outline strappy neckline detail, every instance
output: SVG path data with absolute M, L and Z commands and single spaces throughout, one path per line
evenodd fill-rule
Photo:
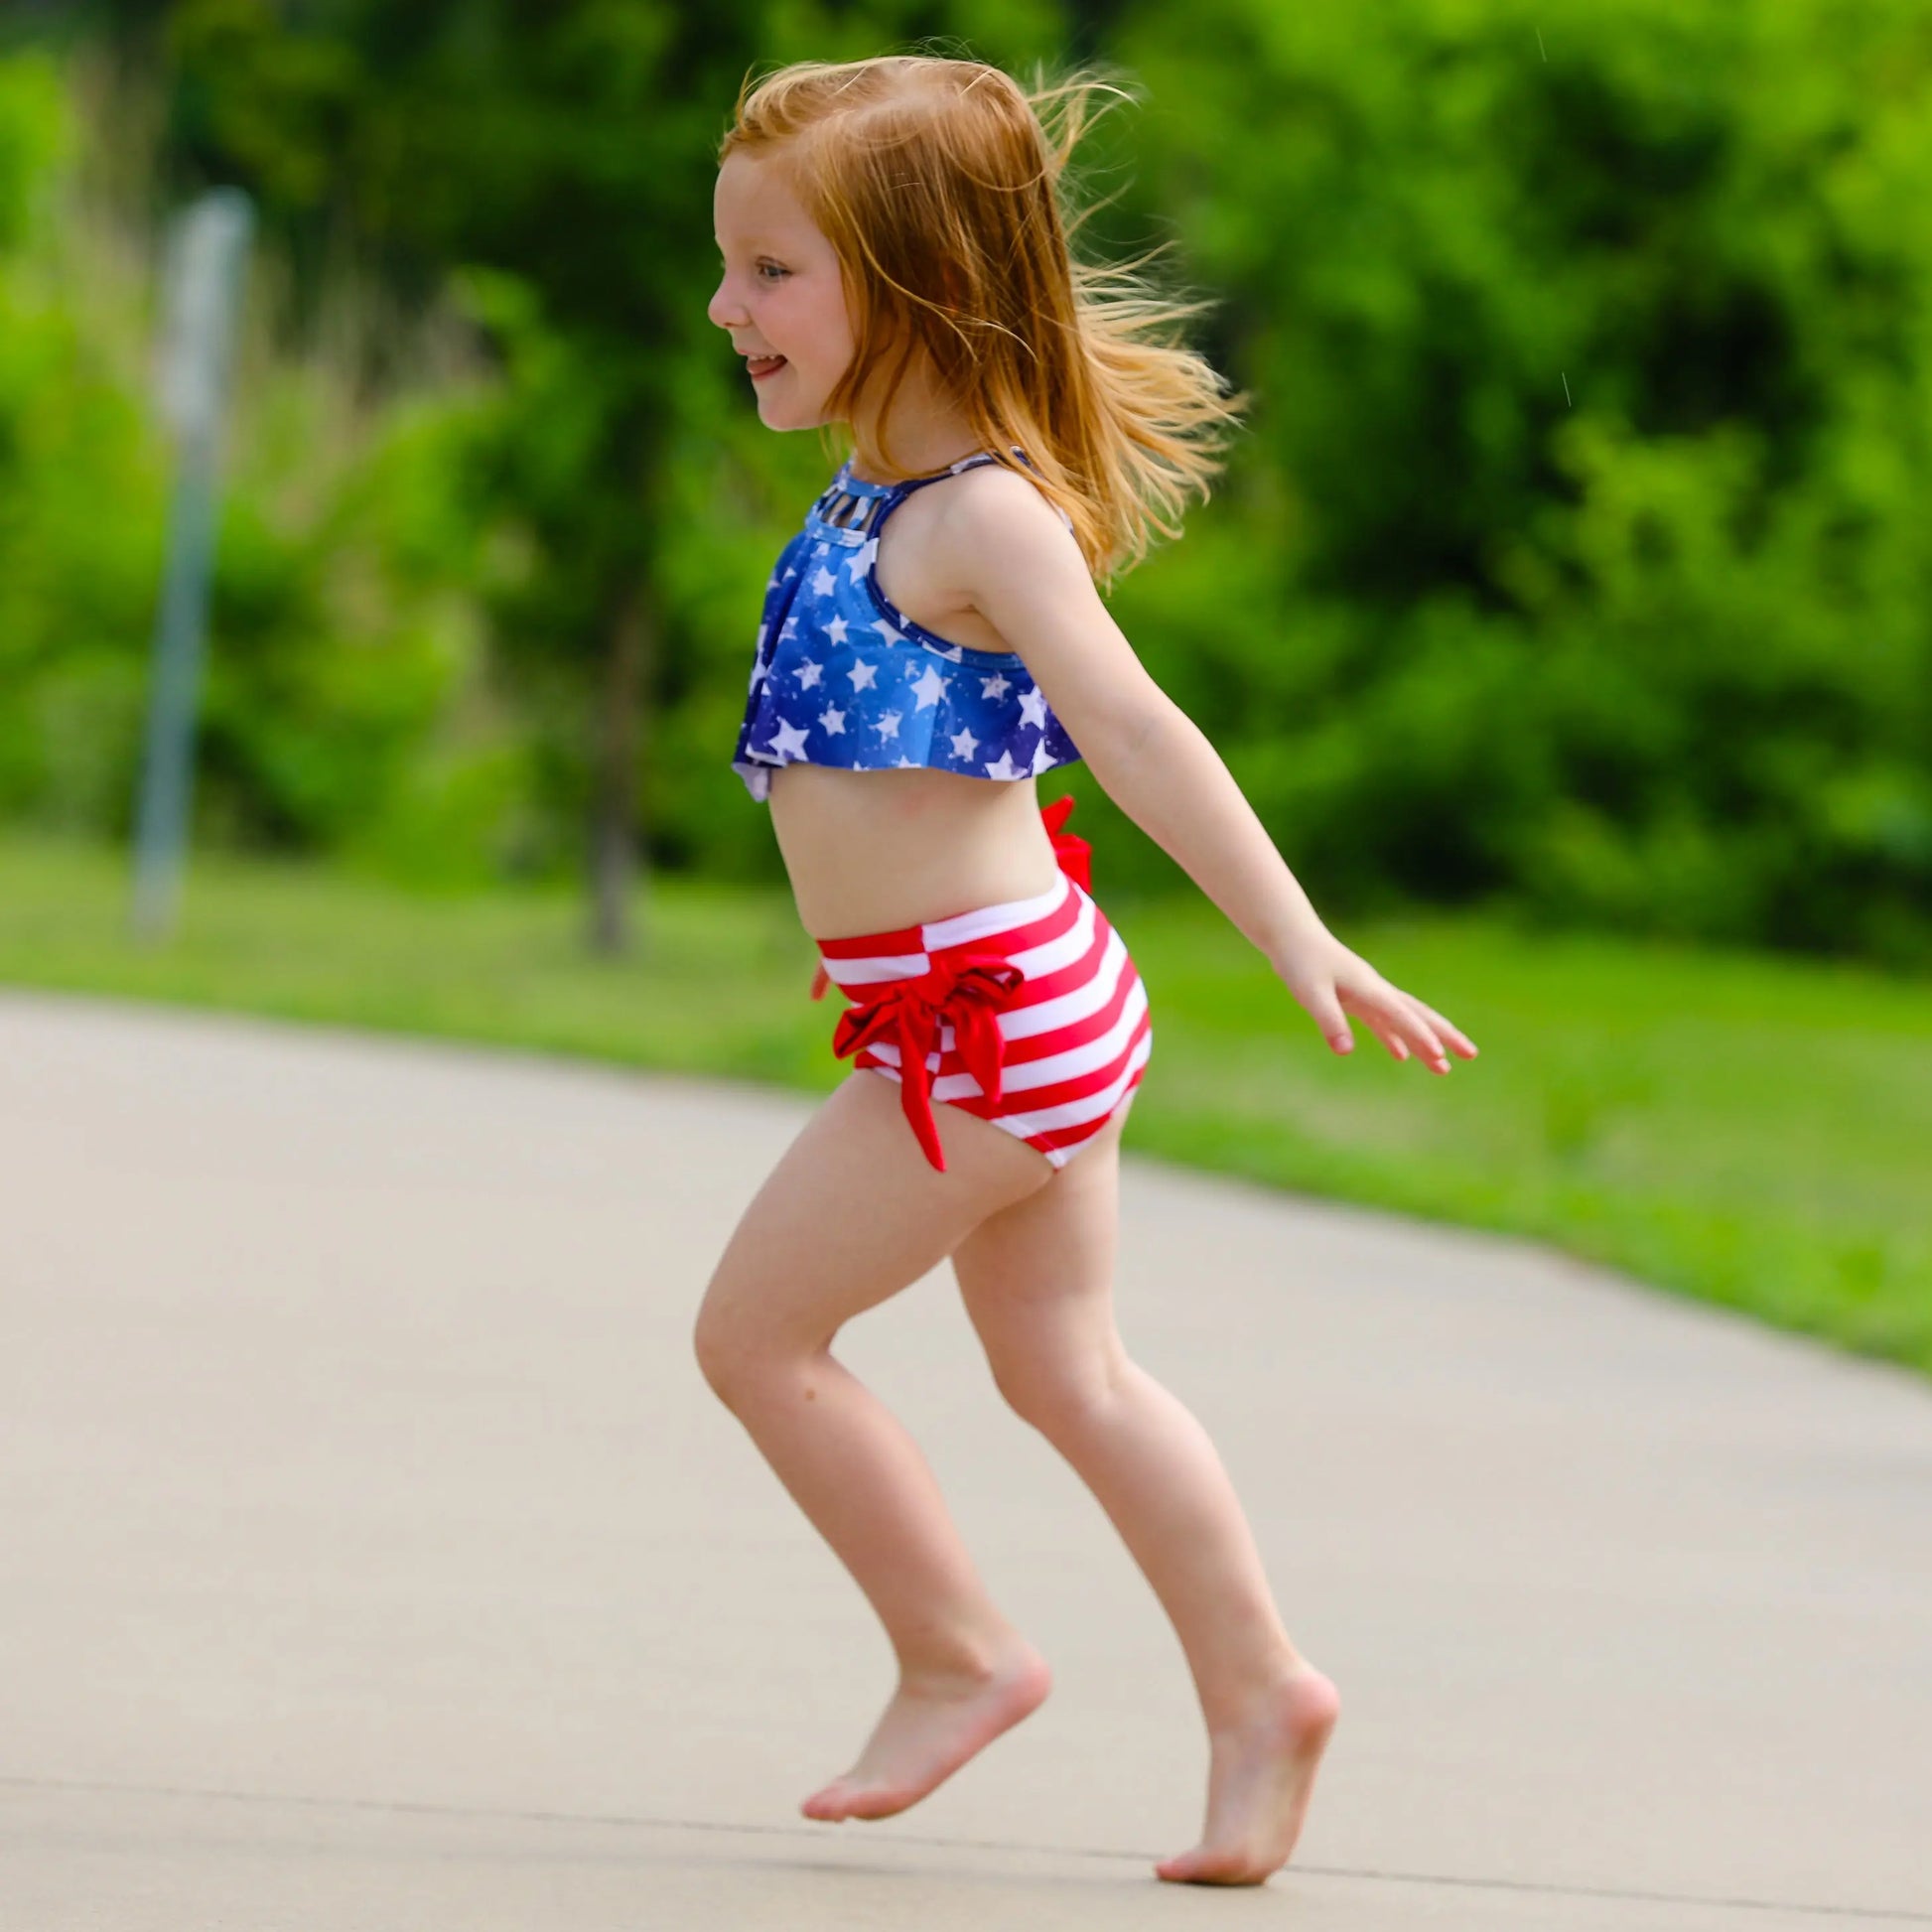
M 807 522 L 822 535 L 830 535 L 845 543 L 868 540 L 897 506 L 917 489 L 1001 459 L 996 451 L 982 448 L 938 471 L 884 483 L 858 479 L 851 472 L 852 457 L 846 458 L 813 505 Z M 1011 454 L 1030 470 L 1034 467 L 1017 444 Z
M 813 505 L 807 524 L 821 536 L 829 536 L 847 545 L 869 540 L 897 506 L 917 489 L 998 460 L 994 452 L 980 449 L 939 471 L 881 484 L 858 479 L 851 474 L 852 457 L 847 457 Z M 1015 454 L 1026 460 L 1016 446 Z
M 851 471 L 852 458 L 848 457 L 841 465 L 833 481 L 833 485 L 855 495 L 885 495 L 913 485 L 935 482 L 960 472 L 984 460 L 994 460 L 995 452 L 988 450 L 979 450 L 935 472 L 883 483 L 857 478 Z

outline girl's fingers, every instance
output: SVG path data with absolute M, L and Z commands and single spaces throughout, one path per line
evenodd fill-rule
M 1389 1024 L 1379 1013 L 1366 1013 L 1361 1017 L 1393 1058 L 1399 1062 L 1411 1056 L 1409 1046 L 1396 1029 Z
M 1447 1067 L 1447 1053 L 1435 1032 L 1424 1018 L 1418 1004 L 1391 986 L 1387 991 L 1388 996 L 1387 1009 L 1418 1055 L 1433 1066 Z
M 1445 1017 L 1417 1000 L 1417 1007 L 1449 1041 L 1466 1057 L 1475 1058 L 1478 1050 L 1472 1040 Z
M 1445 1073 L 1449 1069 L 1448 1055 L 1434 1032 L 1417 1015 L 1412 1019 L 1410 1035 L 1416 1042 L 1418 1052 L 1435 1071 Z
M 1334 980 L 1324 978 L 1314 982 L 1303 999 L 1303 1003 L 1334 1050 L 1339 1053 L 1351 1052 L 1354 1041 L 1339 996 L 1340 990 Z
M 1475 1058 L 1475 1044 L 1444 1016 L 1387 981 L 1358 956 L 1345 953 L 1334 975 L 1314 978 L 1303 1001 L 1334 1051 L 1345 1055 L 1355 1044 L 1348 1024 L 1349 1014 L 1360 1019 L 1399 1062 L 1415 1054 L 1439 1074 L 1450 1070 L 1445 1039 L 1463 1057 Z
M 1419 1004 L 1384 980 L 1377 984 L 1368 994 L 1356 996 L 1374 1002 L 1375 1017 L 1386 1020 L 1390 1027 L 1432 1069 L 1442 1072 L 1448 1071 L 1448 1057 L 1441 1041 L 1424 1017 Z
M 1412 996 L 1402 995 L 1410 1011 L 1413 1025 L 1428 1043 L 1427 1051 L 1433 1062 L 1438 1062 L 1437 1071 L 1449 1071 L 1448 1055 L 1442 1043 L 1445 1036 L 1459 1043 L 1458 1050 L 1467 1046 L 1469 1056 L 1473 1054 L 1473 1047 L 1451 1025 Z

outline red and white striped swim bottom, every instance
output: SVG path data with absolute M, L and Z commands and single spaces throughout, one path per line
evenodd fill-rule
M 1152 1030 L 1145 987 L 1123 941 L 1085 888 L 1064 869 L 1046 893 L 889 932 L 816 941 L 825 972 L 856 1004 L 840 1016 L 834 1051 L 902 1085 L 902 1108 L 933 1168 L 945 1166 L 929 1102 L 942 1101 L 989 1121 L 1036 1149 L 1057 1169 L 1105 1126 L 1140 1080 L 1151 1053 Z

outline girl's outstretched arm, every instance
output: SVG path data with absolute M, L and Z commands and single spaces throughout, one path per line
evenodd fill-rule
M 1072 535 L 1030 483 L 990 467 L 951 497 L 933 535 L 946 574 L 1020 656 L 1110 797 L 1178 864 L 1268 960 L 1339 1054 L 1354 1047 L 1347 1015 L 1358 1016 L 1398 1060 L 1415 1053 L 1440 1074 L 1450 1070 L 1446 1046 L 1470 1059 L 1478 1049 L 1450 1021 L 1390 983 L 1327 930 L 1211 743 L 1148 674 L 1099 596 Z

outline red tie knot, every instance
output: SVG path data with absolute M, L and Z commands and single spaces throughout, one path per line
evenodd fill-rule
M 1024 982 L 1023 970 L 999 954 L 947 954 L 942 952 L 931 954 L 927 972 L 905 986 L 906 997 L 937 1013 L 961 998 L 999 1009 Z

